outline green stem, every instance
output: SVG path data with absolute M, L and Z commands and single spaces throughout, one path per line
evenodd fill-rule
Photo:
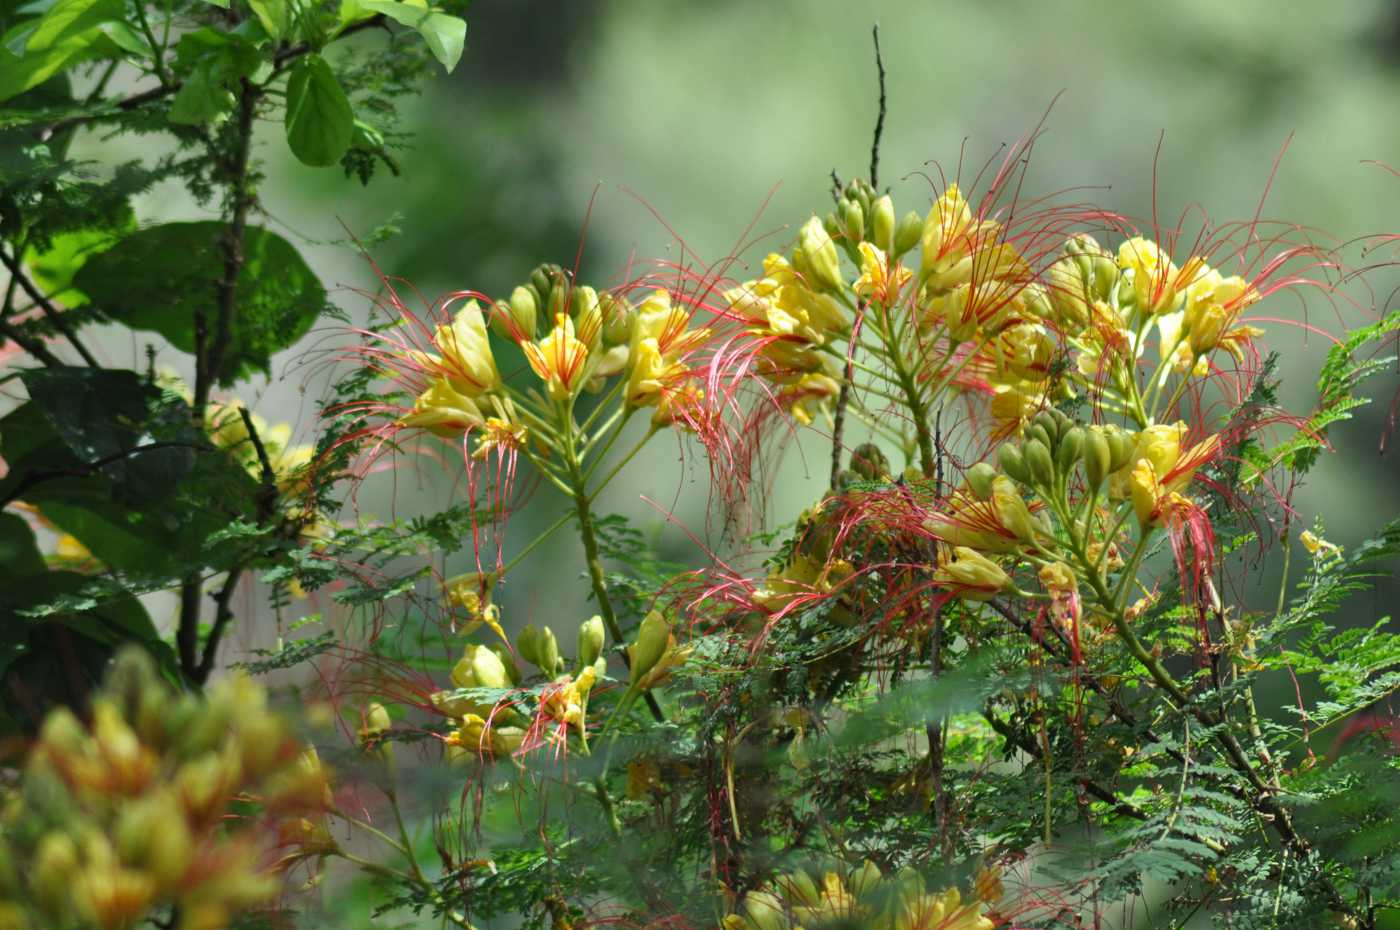
M 625 639 L 608 592 L 584 475 L 580 467 L 575 451 L 572 424 L 565 424 L 566 434 L 564 456 L 571 487 L 570 492 L 574 502 L 591 585 L 604 623 L 615 644 L 620 648 Z M 659 722 L 664 721 L 664 715 L 654 696 L 649 691 L 645 696 L 653 717 Z M 630 670 L 630 662 L 625 651 L 619 649 L 624 663 Z M 564 416 L 568 419 L 572 415 L 565 411 Z

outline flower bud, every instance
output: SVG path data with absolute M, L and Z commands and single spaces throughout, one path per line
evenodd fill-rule
M 865 229 L 865 218 L 863 209 L 858 201 L 842 200 L 840 206 L 844 234 L 853 243 L 863 241 Z
M 872 204 L 871 225 L 874 244 L 890 256 L 890 262 L 894 260 L 896 237 L 896 222 L 894 206 L 890 195 L 886 194 L 876 199 Z
M 812 279 L 808 284 L 815 289 L 840 290 L 844 283 L 841 275 L 839 257 L 835 243 L 818 218 L 813 216 L 802 228 L 799 234 L 799 244 L 806 259 L 806 263 Z
M 625 297 L 606 293 L 600 296 L 600 304 L 603 311 L 603 340 L 605 345 L 612 346 L 626 344 L 631 341 L 637 318 L 637 312 Z
M 875 481 L 886 479 L 890 472 L 888 460 L 881 449 L 873 443 L 863 443 L 851 451 L 850 468 L 862 479 L 868 481 Z
M 78 876 L 79 868 L 78 849 L 72 838 L 65 833 L 55 831 L 45 834 L 39 841 L 31 868 L 30 884 L 35 903 L 48 915 L 61 919 L 68 914 L 72 903 L 72 885 Z
M 189 868 L 193 851 L 193 843 L 188 824 L 177 800 L 168 793 L 160 793 L 131 802 L 121 812 L 115 832 L 118 853 L 123 863 L 143 868 L 150 873 L 160 889 L 174 888 Z
M 1042 486 L 1048 486 L 1052 484 L 1054 473 L 1054 467 L 1048 447 L 1039 438 L 1028 440 L 1022 449 L 1027 467 L 1034 482 Z
M 1055 455 L 1056 466 L 1061 473 L 1068 474 L 1079 459 L 1084 446 L 1084 432 L 1081 427 L 1075 426 L 1069 429 L 1060 439 Z
M 643 678 L 660 660 L 672 643 L 672 634 L 670 625 L 658 611 L 653 610 L 646 615 L 639 628 L 637 640 L 627 647 L 630 669 L 630 680 L 634 685 Z
M 1116 425 L 1109 425 L 1104 427 L 1104 434 L 1109 444 L 1111 455 L 1109 469 L 1110 473 L 1115 472 L 1127 465 L 1136 447 L 1136 437 Z
M 516 286 L 512 292 L 508 300 L 497 304 L 492 317 L 492 328 L 499 337 L 515 341 L 531 340 L 535 337 L 539 310 L 538 299 L 532 289 L 522 286 Z
M 998 476 L 997 470 L 987 462 L 979 462 L 968 469 L 965 478 L 968 486 L 979 500 L 987 500 L 992 492 L 992 483 Z
M 965 599 L 983 601 L 990 600 L 1010 583 L 1010 578 L 997 564 L 974 550 L 966 547 L 956 547 L 954 560 L 939 567 L 934 574 L 934 582 L 950 588 Z
M 601 655 L 606 639 L 604 624 L 600 616 L 596 615 L 580 624 L 578 632 L 578 661 L 580 666 L 592 666 Z
M 919 244 L 923 228 L 923 218 L 915 211 L 909 211 L 899 222 L 895 230 L 894 247 L 891 258 L 905 254 Z
M 380 702 L 371 702 L 364 711 L 364 721 L 359 731 L 359 737 L 362 742 L 371 742 L 376 740 L 392 728 L 392 720 L 386 708 Z
M 557 641 L 551 629 L 547 627 L 540 629 L 531 624 L 525 627 L 517 637 L 517 648 L 521 656 L 536 666 L 548 676 L 556 675 L 559 659 Z
M 478 688 L 505 689 L 511 686 L 505 665 L 496 653 L 484 646 L 476 644 L 468 644 L 464 649 L 463 657 L 455 664 L 451 674 L 451 679 L 458 688 Z M 521 650 L 524 655 L 523 644 Z
M 507 647 L 502 644 L 494 644 L 488 648 L 500 660 L 505 671 L 507 680 L 510 687 L 518 687 L 522 680 L 522 675 L 518 665 Z
M 1108 439 L 1100 428 L 1091 428 L 1087 433 L 1082 454 L 1087 482 L 1090 490 L 1095 491 L 1100 487 L 1111 470 L 1111 451 Z
M 999 450 L 998 457 L 1002 471 L 1012 478 L 1028 485 L 1031 480 L 1031 472 L 1025 462 L 1023 452 L 1016 444 L 1009 442 L 1002 445 Z

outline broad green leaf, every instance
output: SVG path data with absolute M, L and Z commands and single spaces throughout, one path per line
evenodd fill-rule
M 239 79 L 253 75 L 263 60 L 256 47 L 241 34 L 221 31 L 206 27 L 183 35 L 176 49 L 176 72 L 184 75 L 184 82 L 172 102 L 168 119 L 177 124 L 198 125 L 219 120 L 231 112 L 236 102 L 235 92 Z
M 26 44 L 26 52 L 40 52 L 48 50 L 78 36 L 90 34 L 101 24 L 121 18 L 122 4 L 117 0 L 59 0 L 35 24 Z
M 168 116 L 170 122 L 182 125 L 200 125 L 216 121 L 228 115 L 237 103 L 232 91 L 225 86 L 217 73 L 217 65 L 212 63 L 198 66 L 186 78 L 172 101 Z
M 5 566 L 6 574 L 17 575 L 37 573 L 46 570 L 45 562 L 38 548 L 32 531 L 24 519 L 13 513 L 0 512 L 0 563 Z
M 437 9 L 422 7 L 397 0 L 358 0 L 360 8 L 382 14 L 405 26 L 415 29 L 423 38 L 432 53 L 449 73 L 454 69 L 463 52 L 466 32 L 466 22 L 460 18 L 449 15 Z
M 288 0 L 248 0 L 248 4 L 271 39 L 275 42 L 280 41 L 288 35 L 292 22 L 292 10 Z
M 106 250 L 136 228 L 135 214 L 128 210 L 123 224 L 116 228 L 86 229 L 60 234 L 54 237 L 45 252 L 27 252 L 26 262 L 33 280 L 49 297 L 70 308 L 81 306 L 88 302 L 86 296 L 72 286 L 73 277 L 90 256 Z
M 119 47 L 125 51 L 146 59 L 154 58 L 155 54 L 154 50 L 144 36 L 124 21 L 104 22 L 100 27 L 103 33 Z
M 7 100 L 41 84 L 68 68 L 84 61 L 120 54 L 120 50 L 98 27 L 65 39 L 42 50 L 18 55 L 6 49 L 0 49 L 0 101 Z
M 310 55 L 296 66 L 288 80 L 285 125 L 288 143 L 294 155 L 306 165 L 327 166 L 337 163 L 349 147 L 354 129 L 354 118 L 350 103 L 329 64 L 320 55 Z
M 228 227 L 219 221 L 163 224 L 135 232 L 106 252 L 90 257 L 73 282 L 100 309 L 132 328 L 158 332 L 183 352 L 195 351 L 195 317 L 202 312 L 212 332 L 217 317 L 216 288 L 224 273 L 224 239 Z M 254 372 L 267 372 L 271 355 L 300 339 L 326 307 L 325 289 L 294 247 L 279 235 L 251 226 L 245 230 L 243 249 L 244 263 L 237 282 L 232 336 L 219 382 L 228 385 Z

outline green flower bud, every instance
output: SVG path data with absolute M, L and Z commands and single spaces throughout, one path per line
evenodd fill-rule
M 630 680 L 634 685 L 656 666 L 670 645 L 672 639 L 671 628 L 660 612 L 653 610 L 646 615 L 639 628 L 637 640 L 627 648 L 630 667 Z
M 521 670 L 507 647 L 498 643 L 487 648 L 500 660 L 510 687 L 518 687 L 522 680 Z
M 850 467 L 860 478 L 869 481 L 877 481 L 887 478 L 890 472 L 889 463 L 882 450 L 873 443 L 863 443 L 852 450 L 850 461 Z
M 143 868 L 151 874 L 159 887 L 168 889 L 176 885 L 188 869 L 193 851 L 193 843 L 188 824 L 177 800 L 167 792 L 133 801 L 122 809 L 115 831 L 117 849 L 123 863 Z
M 1082 454 L 1085 470 L 1085 475 L 1090 489 L 1095 490 L 1100 487 L 1111 470 L 1111 452 L 1109 442 L 1101 429 L 1092 428 L 1087 433 Z
M 1025 462 L 1022 450 L 1014 443 L 1008 442 L 1001 446 L 998 453 L 998 458 L 1002 469 L 1008 476 L 1017 481 L 1028 484 L 1031 479 L 1031 473 Z
M 850 242 L 856 243 L 864 240 L 865 226 L 865 218 L 863 209 L 859 203 L 851 200 L 842 200 L 841 205 L 841 211 L 843 223 L 843 230 Z
M 894 206 L 891 198 L 887 193 L 875 200 L 872 206 L 871 225 L 874 244 L 884 251 L 892 259 L 896 240 L 895 235 L 896 222 Z
M 1105 427 L 1105 435 L 1109 444 L 1111 457 L 1109 471 L 1114 473 L 1128 464 L 1131 457 L 1136 448 L 1136 436 L 1116 426 Z
M 625 297 L 605 293 L 599 297 L 603 313 L 603 340 L 606 345 L 613 346 L 629 344 L 636 328 L 637 313 L 635 309 Z
M 1057 443 L 1060 432 L 1059 424 L 1052 410 L 1041 410 L 1034 419 L 1033 425 L 1042 428 L 1045 432 L 1044 440 L 1047 446 L 1053 448 Z
M 45 913 L 62 921 L 68 913 L 73 901 L 73 886 L 79 877 L 79 857 L 77 845 L 65 832 L 49 832 L 40 839 L 32 864 L 30 882 L 34 901 Z
M 557 265 L 541 264 L 531 274 L 531 285 L 535 290 L 537 305 L 548 304 L 556 285 L 562 278 L 562 272 Z
M 578 660 L 580 667 L 588 666 L 594 664 L 601 654 L 606 641 L 605 629 L 601 616 L 595 615 L 579 625 L 578 634 Z
M 891 257 L 902 255 L 920 244 L 924 220 L 916 211 L 909 211 L 899 222 L 895 230 L 894 245 L 894 253 Z
M 969 487 L 977 498 L 984 501 L 990 497 L 992 489 L 992 483 L 998 475 L 997 469 L 987 462 L 979 462 L 968 469 L 965 477 Z
M 1044 486 L 1051 485 L 1054 475 L 1054 468 L 1049 448 L 1039 439 L 1028 440 L 1023 448 L 1024 459 L 1034 483 Z
M 516 286 L 507 301 L 498 303 L 491 317 L 492 330 L 501 338 L 516 341 L 533 340 L 536 334 L 539 306 L 538 300 L 531 288 Z
M 807 269 L 810 275 L 809 286 L 819 290 L 840 290 L 845 285 L 841 273 L 839 256 L 835 243 L 818 218 L 814 216 L 799 231 L 799 245 L 806 258 Z
M 517 648 L 521 656 L 536 666 L 549 677 L 557 674 L 559 659 L 557 641 L 551 629 L 547 627 L 540 629 L 531 624 L 526 626 L 517 637 Z
M 1055 454 L 1055 459 L 1058 470 L 1065 474 L 1069 473 L 1079 459 L 1084 445 L 1084 433 L 1082 427 L 1072 426 L 1061 438 Z
M 1054 437 L 1053 424 L 1051 429 L 1047 429 L 1042 422 L 1037 421 L 1031 424 L 1026 430 L 1026 440 L 1035 440 L 1044 445 L 1047 451 L 1055 445 Z

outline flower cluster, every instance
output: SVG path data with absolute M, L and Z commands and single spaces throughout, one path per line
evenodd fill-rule
M 856 927 L 866 930 L 993 930 L 994 922 L 983 915 L 982 901 L 965 902 L 955 887 L 932 892 L 918 873 L 908 870 L 886 877 L 874 863 L 868 861 L 852 870 L 832 869 L 814 873 L 801 869 L 777 876 L 763 889 L 747 893 L 737 912 L 723 919 L 724 930 L 784 930 Z
M 162 905 L 178 910 L 180 930 L 219 930 L 238 912 L 271 900 L 281 888 L 277 867 L 324 853 L 334 844 L 317 822 L 330 804 L 327 777 L 316 757 L 295 736 L 287 720 L 268 709 L 262 689 L 240 674 L 216 683 L 205 699 L 172 693 L 139 649 L 121 654 L 104 690 L 93 699 L 90 725 L 63 708 L 50 712 L 17 787 L 3 804 L 4 840 L 0 840 L 0 926 L 7 930 L 40 926 L 128 928 Z M 280 862 L 271 863 L 272 842 L 290 843 Z

